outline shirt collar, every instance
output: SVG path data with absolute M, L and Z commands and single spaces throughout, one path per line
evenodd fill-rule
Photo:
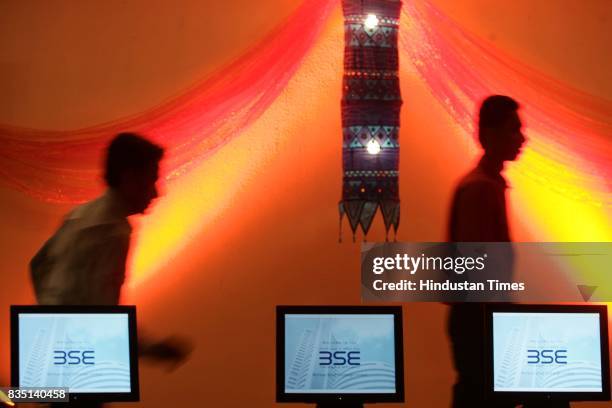
M 507 181 L 501 173 L 503 166 L 496 162 L 492 162 L 488 157 L 484 156 L 480 160 L 477 167 L 482 173 L 493 180 L 498 183 L 505 188 L 509 186 Z
M 112 188 L 108 188 L 104 195 L 103 199 L 106 203 L 109 214 L 114 217 L 121 218 L 127 218 L 130 214 L 128 207 L 124 200 L 121 196 L 118 191 Z

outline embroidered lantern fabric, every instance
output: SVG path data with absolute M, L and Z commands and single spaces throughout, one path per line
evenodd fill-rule
M 379 207 L 382 213 L 387 235 L 391 227 L 396 232 L 399 225 L 398 161 L 399 157 L 399 115 L 402 102 L 399 88 L 398 69 L 398 27 L 401 2 L 386 0 L 343 0 L 345 39 L 342 111 L 343 141 L 343 179 L 342 198 L 339 205 L 340 219 L 346 214 L 354 236 L 359 225 L 366 236 Z

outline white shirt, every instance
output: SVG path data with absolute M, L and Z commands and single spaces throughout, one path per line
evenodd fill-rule
M 38 303 L 44 305 L 115 305 L 119 303 L 120 290 L 125 278 L 125 265 L 130 241 L 131 227 L 128 221 L 126 208 L 121 199 L 115 191 L 109 189 L 104 195 L 75 209 L 67 215 L 62 225 L 33 258 L 30 264 L 33 283 Z

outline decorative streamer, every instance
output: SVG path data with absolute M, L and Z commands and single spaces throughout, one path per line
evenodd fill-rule
M 467 133 L 474 134 L 474 115 L 480 102 L 487 96 L 494 93 L 503 93 L 515 98 L 525 106 L 522 113 L 528 126 L 529 146 L 555 165 L 532 168 L 529 177 L 574 199 L 608 206 L 612 204 L 612 193 L 610 183 L 612 176 L 612 101 L 581 92 L 527 66 L 523 63 L 505 54 L 492 45 L 465 30 L 435 7 L 429 0 L 423 0 L 417 5 L 413 0 L 403 5 L 403 16 L 407 23 L 400 33 L 402 54 L 413 64 L 429 86 L 433 94 Z M 595 196 L 589 189 L 579 189 L 577 185 L 599 186 Z
M 195 86 L 177 98 L 136 116 L 73 131 L 45 131 L 0 125 L 0 183 L 42 200 L 51 202 L 78 203 L 91 198 L 100 191 L 94 181 L 98 178 L 101 152 L 112 136 L 122 131 L 139 131 L 168 148 L 165 179 L 170 180 L 186 172 L 256 120 L 278 96 L 301 63 L 316 39 L 331 10 L 337 4 L 336 0 L 307 0 L 288 18 L 285 23 L 239 59 L 204 82 Z
M 343 0 L 345 40 L 342 112 L 343 140 L 343 179 L 342 198 L 339 204 L 340 220 L 347 215 L 354 239 L 358 225 L 366 236 L 379 206 L 382 213 L 387 235 L 391 227 L 397 232 L 400 213 L 398 179 L 399 147 L 399 118 L 402 101 L 399 88 L 397 43 L 401 2 L 386 0 Z
M 316 40 L 317 35 L 338 0 L 306 0 L 282 26 L 232 64 L 209 79 L 196 85 L 181 96 L 139 115 L 75 131 L 44 131 L 0 125 L 0 183 L 44 201 L 76 203 L 89 199 L 99 191 L 96 185 L 101 150 L 116 132 L 127 130 L 144 132 L 168 148 L 166 179 L 170 180 L 186 172 L 256 120 L 280 93 Z M 574 200 L 610 207 L 612 203 L 612 142 L 612 102 L 577 90 L 518 61 L 484 40 L 468 32 L 426 0 L 411 1 L 404 3 L 400 35 L 401 55 L 406 63 L 412 63 L 429 86 L 433 94 L 466 132 L 473 133 L 473 117 L 479 102 L 490 93 L 503 93 L 513 96 L 522 103 L 530 139 L 528 147 L 544 160 L 524 170 L 528 177 Z

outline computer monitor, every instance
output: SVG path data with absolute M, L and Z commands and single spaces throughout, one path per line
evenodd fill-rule
M 277 306 L 276 354 L 277 374 L 276 394 L 278 402 L 310 402 L 328 405 L 335 403 L 404 402 L 402 320 L 402 308 L 397 306 Z
M 490 305 L 486 307 L 487 316 L 487 395 L 490 399 L 519 401 L 540 400 L 563 400 L 567 401 L 610 400 L 610 389 L 607 306 L 589 305 L 507 305 Z
M 139 390 L 137 352 L 136 315 L 135 306 L 11 306 L 11 381 L 13 387 L 68 387 L 70 401 L 139 401 Z

